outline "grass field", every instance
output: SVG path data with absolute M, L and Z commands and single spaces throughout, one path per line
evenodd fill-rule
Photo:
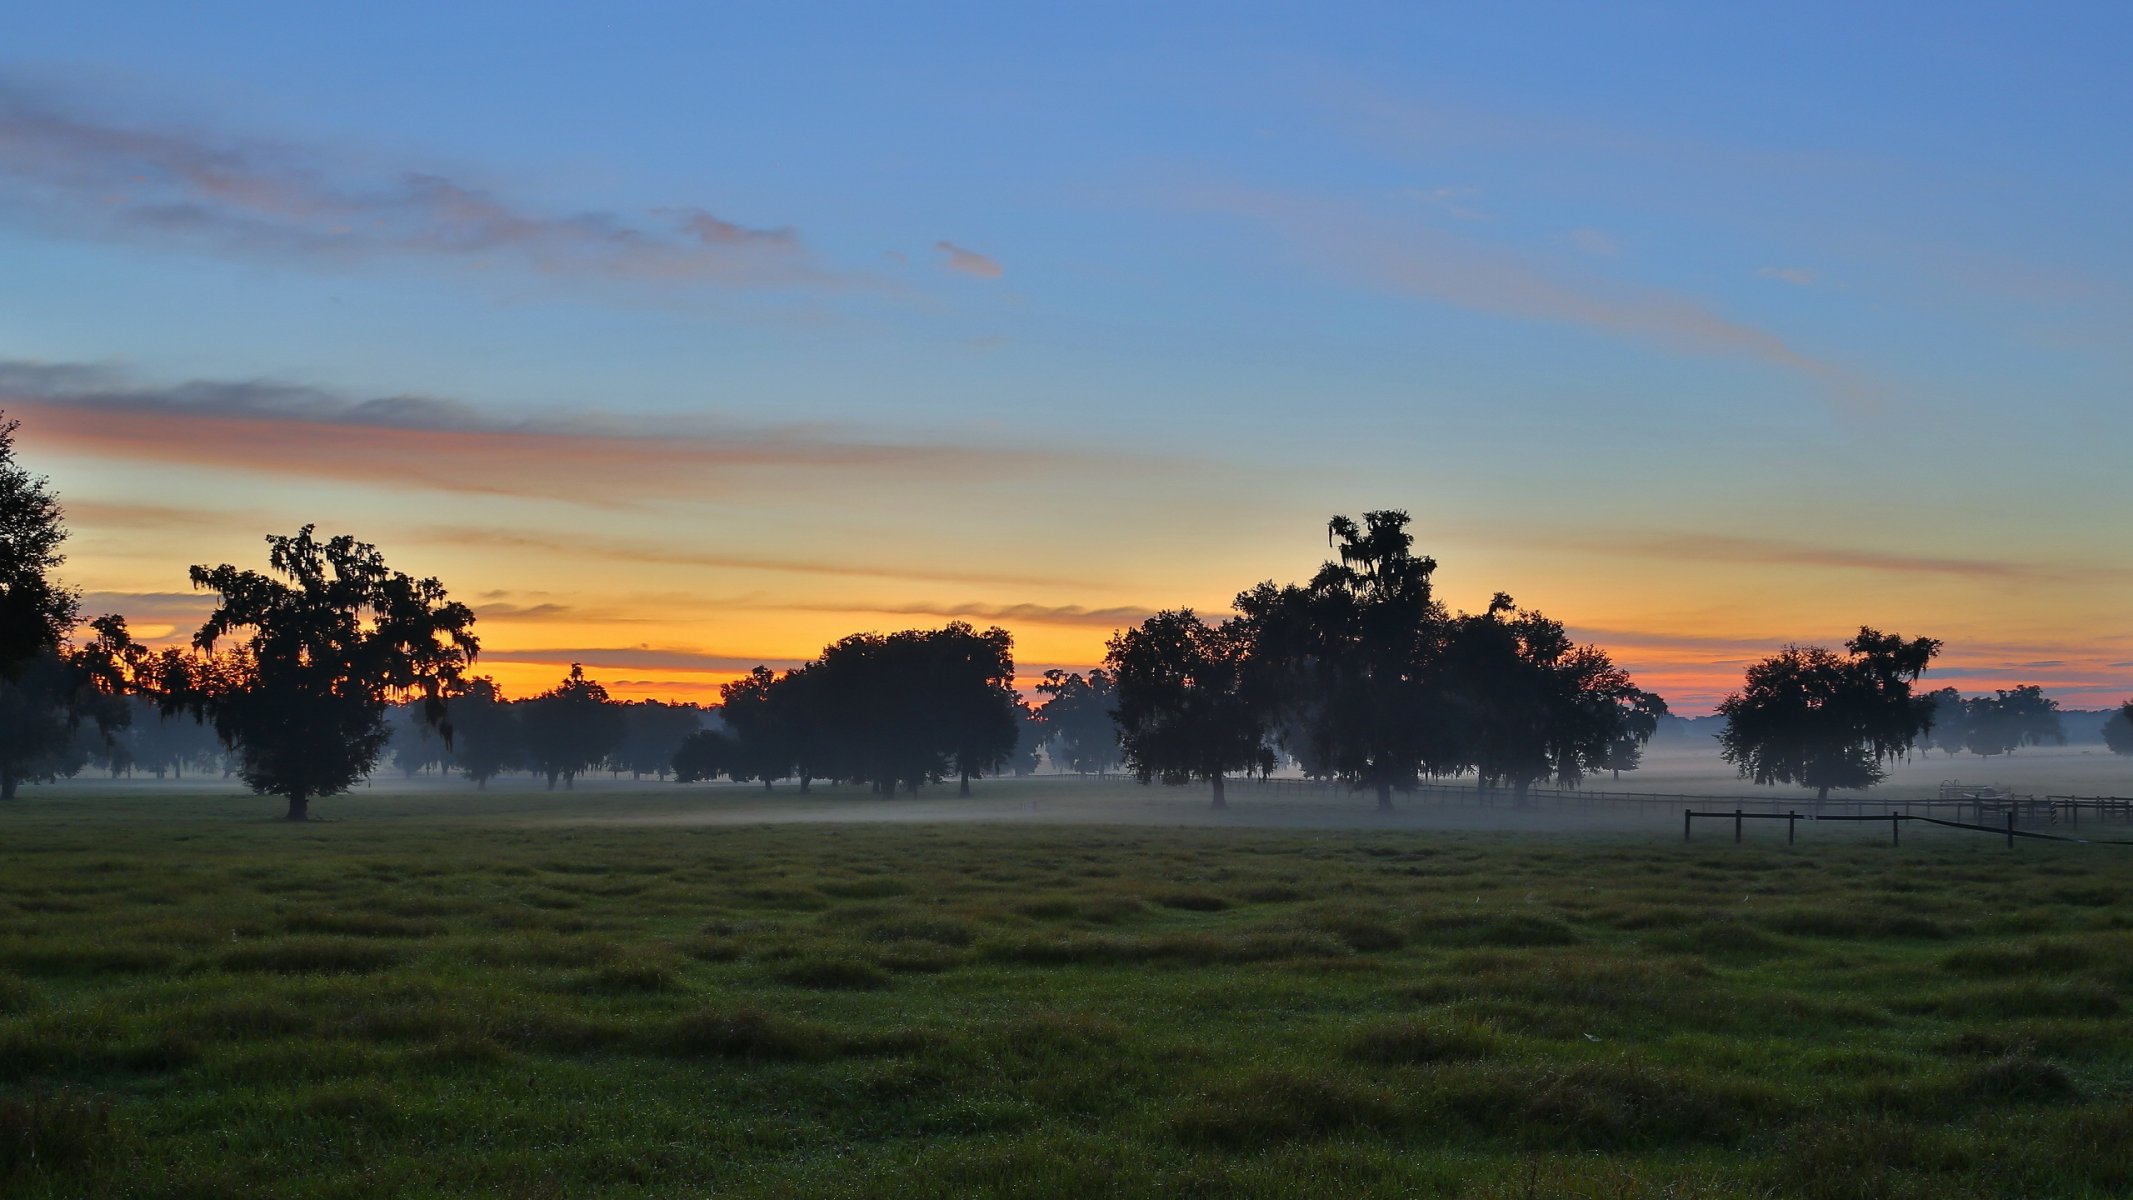
M 1201 799 L 1118 795 L 1138 824 L 1084 824 L 1085 815 L 988 823 L 838 824 L 834 814 L 939 816 L 926 802 L 818 798 L 804 824 L 759 825 L 760 794 L 643 788 L 564 795 L 380 794 L 321 803 L 325 822 L 290 828 L 269 802 L 219 793 L 43 789 L 0 811 L 0 1196 L 779 1195 L 2118 1196 L 2133 1191 L 2133 850 L 1908 832 L 1900 849 L 1858 829 L 1682 843 L 1662 826 L 1545 833 L 1269 822 L 1191 817 Z M 1061 790 L 993 784 L 972 804 L 1035 814 Z

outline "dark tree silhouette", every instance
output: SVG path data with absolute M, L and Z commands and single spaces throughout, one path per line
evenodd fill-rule
M 1971 712 L 1969 702 L 1954 687 L 1945 687 L 1920 698 L 1920 704 L 1929 726 L 1919 737 L 1918 744 L 1922 753 L 1931 748 L 1937 748 L 1952 756 L 1962 752 L 1967 742 Z
M 1942 645 L 1929 637 L 1909 641 L 1863 627 L 1841 657 L 1824 648 L 1792 646 L 1748 669 L 1743 689 L 1719 705 L 1727 724 L 1719 736 L 1721 754 L 1744 777 L 1763 785 L 1792 784 L 1816 789 L 1819 802 L 1831 788 L 1868 788 L 1886 776 L 1885 764 L 1909 752 L 1932 718 L 1911 689 Z
M 1963 737 L 1964 747 L 1981 756 L 2008 754 L 2025 745 L 2065 744 L 2066 740 L 2057 701 L 2044 696 L 2040 686 L 2024 685 L 2011 689 L 1998 689 L 1993 696 L 1982 696 L 1967 701 L 1967 719 Z
M 518 706 L 508 704 L 492 678 L 484 676 L 468 680 L 450 702 L 454 731 L 454 757 L 462 773 L 484 791 L 488 781 L 501 772 L 521 768 L 525 760 L 525 744 Z
M 1012 754 L 1018 738 L 1020 700 L 1014 688 L 1014 665 L 1011 634 L 996 626 L 981 633 L 965 622 L 954 622 L 945 628 L 925 635 L 928 662 L 921 696 L 914 699 L 935 717 L 942 747 L 959 776 L 959 795 L 969 796 L 971 779 L 997 770 Z
M 1043 719 L 1038 710 L 1018 698 L 1016 702 L 1016 741 L 1006 765 L 1018 778 L 1033 774 L 1039 763 L 1040 751 L 1047 732 Z
M 1483 788 L 1510 784 L 1516 804 L 1524 805 L 1531 784 L 1545 778 L 1574 788 L 1589 771 L 1604 769 L 1614 742 L 1623 735 L 1638 692 L 1627 677 L 1598 647 L 1573 645 L 1562 625 L 1536 612 L 1519 612 L 1509 597 L 1499 593 L 1484 613 L 1459 617 L 1449 651 L 1456 701 L 1463 710 L 1461 723 L 1473 767 Z
M 58 502 L 44 477 L 32 475 L 15 460 L 15 436 L 20 423 L 0 414 L 0 678 L 14 679 L 33 658 L 61 651 L 78 619 L 78 593 L 58 582 L 55 573 L 65 560 L 59 549 L 67 536 Z
M 1602 765 L 1618 778 L 1622 771 L 1636 771 L 1641 765 L 1642 753 L 1657 731 L 1660 720 L 1671 715 L 1666 701 L 1656 694 L 1632 688 L 1631 693 L 1620 701 L 1619 730 L 1608 744 Z
M 701 728 L 701 710 L 692 704 L 671 704 L 655 700 L 626 702 L 622 707 L 622 739 L 611 764 L 618 771 L 628 771 L 634 779 L 649 774 L 663 780 L 672 768 L 673 756 L 684 739 Z
M 526 759 L 531 769 L 544 776 L 551 791 L 560 778 L 566 789 L 574 787 L 575 777 L 607 760 L 620 744 L 623 732 L 620 706 L 611 702 L 604 686 L 586 677 L 581 664 L 573 663 L 565 679 L 554 688 L 523 703 L 521 714 Z
M 1202 778 L 1211 784 L 1213 807 L 1226 807 L 1224 776 L 1235 771 L 1271 770 L 1272 754 L 1266 743 L 1269 715 L 1246 688 L 1244 675 L 1252 643 L 1252 631 L 1241 618 L 1210 627 L 1188 609 L 1160 613 L 1110 639 L 1106 663 L 1117 688 L 1116 718 L 1127 765 L 1143 783 L 1158 779 L 1171 786 Z
M 58 581 L 55 571 L 66 561 L 59 550 L 67 536 L 58 502 L 44 477 L 32 475 L 15 460 L 14 442 L 19 423 L 0 415 L 0 800 L 13 800 L 21 783 L 72 774 L 87 762 L 76 735 L 84 717 L 92 717 L 101 738 L 125 723 L 129 710 L 98 687 L 122 682 L 113 674 L 97 669 L 116 649 L 108 639 L 114 629 L 123 638 L 123 620 L 107 617 L 97 623 L 97 639 L 79 651 L 69 641 L 78 617 L 78 593 Z
M 675 750 L 671 763 L 677 782 L 686 783 L 712 780 L 727 772 L 737 749 L 736 741 L 724 730 L 697 730 L 685 737 Z
M 191 568 L 193 585 L 219 594 L 219 604 L 192 639 L 196 655 L 165 654 L 155 689 L 168 712 L 186 710 L 209 722 L 240 759 L 239 774 L 255 792 L 286 797 L 289 820 L 306 820 L 311 799 L 341 794 L 371 771 L 388 739 L 386 710 L 393 699 L 418 700 L 420 719 L 450 739 L 446 700 L 479 650 L 471 608 L 450 600 L 440 582 L 389 570 L 375 547 L 344 535 L 320 542 L 309 524 L 292 536 L 268 536 L 270 574 L 229 566 Z
M 1117 702 L 1112 677 L 1100 667 L 1086 676 L 1057 669 L 1047 670 L 1035 690 L 1048 698 L 1038 710 L 1055 768 L 1062 766 L 1077 773 L 1103 775 L 1121 762 L 1118 727 L 1112 714 Z
M 1278 727 L 1290 752 L 1327 774 L 1376 793 L 1379 809 L 1391 809 L 1393 792 L 1410 790 L 1425 771 L 1445 769 L 1454 763 L 1457 750 L 1447 736 L 1446 698 L 1439 668 L 1448 621 L 1433 592 L 1434 559 L 1414 555 L 1407 512 L 1367 511 L 1361 525 L 1342 515 L 1328 521 L 1329 541 L 1339 552 L 1303 587 L 1262 584 L 1237 598 L 1235 607 L 1247 619 L 1255 643 L 1250 684 L 1280 710 Z
M 2128 700 L 2107 718 L 2102 727 L 2102 734 L 2109 751 L 2119 755 L 2133 755 L 2133 700 Z
M 760 780 L 769 791 L 779 779 L 789 778 L 797 772 L 803 746 L 802 706 L 798 692 L 804 687 L 793 671 L 782 678 L 769 667 L 759 665 L 747 675 L 721 686 L 719 713 L 731 743 L 723 749 L 719 770 L 737 782 Z

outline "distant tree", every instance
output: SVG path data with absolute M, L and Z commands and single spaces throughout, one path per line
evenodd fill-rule
M 934 719 L 940 744 L 959 777 L 959 795 L 970 796 L 972 779 L 997 770 L 1014 752 L 1019 732 L 1020 699 L 1014 689 L 1015 670 L 1011 635 L 1003 628 L 991 627 L 981 633 L 963 621 L 924 635 L 928 661 L 918 702 Z
M 676 748 L 671 761 L 671 767 L 678 782 L 687 783 L 712 780 L 725 773 L 737 747 L 735 740 L 723 730 L 700 729 L 684 738 Z
M 1967 744 L 1971 714 L 1970 702 L 1954 687 L 1943 687 L 1921 698 L 1919 703 L 1928 720 L 1928 727 L 1919 737 L 1918 744 L 1922 752 L 1929 748 L 1938 748 L 1950 756 L 1961 753 Z
M 471 608 L 450 599 L 436 578 L 417 579 L 388 569 L 376 548 L 344 535 L 320 542 L 307 524 L 295 536 L 268 536 L 270 574 L 231 566 L 192 567 L 193 584 L 219 594 L 219 604 L 193 638 L 194 656 L 166 654 L 153 687 L 168 712 L 187 711 L 207 721 L 240 759 L 239 774 L 255 793 L 286 797 L 290 821 L 306 820 L 310 799 L 341 794 L 373 769 L 389 737 L 385 713 L 393 699 L 415 699 L 420 720 L 450 739 L 446 700 L 479 650 Z
M 2133 755 L 2133 700 L 2128 700 L 2108 717 L 2101 728 L 2106 745 L 2112 753 L 2120 755 Z
M 694 704 L 671 704 L 656 700 L 626 702 L 622 707 L 622 739 L 611 764 L 619 771 L 626 771 L 636 779 L 648 774 L 663 780 L 672 767 L 674 753 L 682 741 L 701 727 L 701 712 Z
M 1561 624 L 1535 612 L 1517 610 L 1509 597 L 1499 593 L 1484 614 L 1459 617 L 1448 654 L 1454 694 L 1462 710 L 1461 725 L 1471 761 L 1484 788 L 1508 784 L 1522 806 L 1534 781 L 1549 780 L 1574 788 L 1589 771 L 1605 769 L 1616 742 L 1628 735 L 1639 694 L 1628 677 L 1598 647 L 1574 645 Z
M 532 769 L 544 776 L 551 791 L 560 778 L 566 789 L 574 787 L 575 777 L 605 762 L 621 743 L 623 729 L 620 706 L 613 703 L 603 685 L 586 677 L 582 665 L 573 662 L 565 679 L 553 688 L 524 703 L 521 714 L 526 760 Z
M 1036 708 L 1018 699 L 1015 713 L 1016 741 L 1006 765 L 1018 778 L 1033 774 L 1039 762 L 1041 748 L 1047 733 L 1043 719 Z
M 1227 773 L 1271 769 L 1272 754 L 1266 743 L 1269 716 L 1246 689 L 1245 671 L 1252 644 L 1251 629 L 1239 618 L 1210 627 L 1188 609 L 1160 613 L 1110 639 L 1106 663 L 1117 690 L 1116 718 L 1127 765 L 1144 784 L 1157 779 L 1172 786 L 1200 778 L 1211 785 L 1213 806 L 1226 807 L 1224 780 Z
M 1931 718 L 1911 690 L 1942 644 L 1931 637 L 1908 641 L 1863 627 L 1841 656 L 1822 648 L 1793 646 L 1748 668 L 1744 687 L 1719 706 L 1727 724 L 1719 737 L 1722 757 L 1759 785 L 1792 784 L 1814 788 L 1821 801 L 1831 788 L 1865 788 L 1886 777 L 1885 764 L 1909 752 Z
M 1327 534 L 1339 557 L 1324 564 L 1306 587 L 1279 587 L 1265 582 L 1235 600 L 1255 643 L 1246 684 L 1279 712 L 1277 727 L 1289 752 L 1357 788 L 1374 791 L 1380 809 L 1391 809 L 1393 792 L 1410 790 L 1424 772 L 1449 767 L 1456 753 L 1445 720 L 1448 703 L 1440 667 L 1448 620 L 1433 591 L 1434 559 L 1414 554 L 1407 512 L 1367 511 L 1361 525 L 1342 515 L 1330 519 Z
M 761 664 L 745 676 L 721 686 L 719 712 L 729 743 L 722 752 L 720 771 L 737 782 L 760 780 L 768 791 L 777 781 L 796 774 L 803 747 L 802 705 L 797 703 L 802 686 L 792 671 L 783 676 Z
M 2010 689 L 1998 689 L 1993 696 L 1975 698 L 1967 703 L 1967 726 L 1964 732 L 1964 747 L 1981 756 L 2009 754 L 2024 745 L 2065 744 L 2066 740 L 2057 701 L 2044 696 L 2040 686 L 2025 685 Z
M 484 791 L 488 781 L 503 771 L 518 769 L 525 763 L 525 743 L 518 706 L 507 703 L 492 677 L 482 676 L 466 681 L 450 701 L 455 733 L 454 758 L 462 773 Z
M 1603 764 L 1617 779 L 1622 771 L 1635 771 L 1640 767 L 1643 750 L 1655 735 L 1661 720 L 1671 715 L 1665 699 L 1653 693 L 1632 689 L 1629 695 L 1620 699 L 1619 729 L 1608 744 Z
M 452 754 L 422 719 L 417 707 L 412 705 L 396 705 L 389 709 L 387 719 L 389 738 L 387 747 L 392 764 L 411 780 L 423 771 L 434 768 L 441 772 L 448 769 L 452 761 Z
M 1057 669 L 1046 670 L 1035 689 L 1047 699 L 1038 710 L 1055 768 L 1062 766 L 1077 773 L 1103 775 L 1121 762 L 1118 726 L 1112 714 L 1117 702 L 1112 676 L 1100 667 L 1084 675 Z

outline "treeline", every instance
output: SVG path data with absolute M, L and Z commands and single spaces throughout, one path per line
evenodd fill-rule
M 497 776 L 521 772 L 545 780 L 548 787 L 571 787 L 579 775 L 603 771 L 664 780 L 671 774 L 677 750 L 712 717 L 700 705 L 652 700 L 617 702 L 576 663 L 557 686 L 532 698 L 508 701 L 489 677 L 474 678 L 448 698 L 451 739 L 425 721 L 419 705 L 397 706 L 390 718 L 389 756 L 392 766 L 410 776 L 426 771 L 460 774 L 482 788 Z
M 187 644 L 153 649 L 136 642 L 119 614 L 80 622 L 79 594 L 56 579 L 66 533 L 56 497 L 14 460 L 14 423 L 0 416 L 0 794 L 97 763 L 113 770 L 231 770 L 256 792 L 286 797 L 291 820 L 370 775 L 389 750 L 403 769 L 454 769 L 477 783 L 520 769 L 564 785 L 597 768 L 679 778 L 858 783 L 884 794 L 1034 767 L 1043 754 L 1060 769 L 1103 772 L 1121 763 L 1143 782 L 1206 781 L 1220 806 L 1225 778 L 1286 763 L 1375 794 L 1381 808 L 1425 779 L 1464 776 L 1521 798 L 1539 780 L 1574 786 L 1592 771 L 1633 769 L 1667 710 L 1596 646 L 1575 644 L 1560 623 L 1497 594 L 1481 613 L 1453 612 L 1434 593 L 1435 560 L 1415 553 L 1405 512 L 1381 511 L 1327 525 L 1335 556 L 1304 584 L 1261 583 L 1236 597 L 1231 615 L 1210 622 L 1187 608 L 1159 613 L 1110 639 L 1102 670 L 1046 673 L 1035 707 L 1018 694 L 1010 634 L 957 622 L 941 629 L 851 635 L 791 671 L 760 668 L 724 688 L 716 716 L 686 704 L 617 703 L 576 665 L 553 689 L 515 703 L 470 670 L 480 651 L 473 612 L 438 581 L 391 571 L 375 548 L 350 537 L 268 536 L 267 571 L 194 565 L 188 578 L 216 604 Z M 1940 643 L 1862 630 L 1840 653 L 1794 646 L 1749 668 L 1743 687 L 1722 705 L 1721 753 L 1749 779 L 1822 789 L 1867 787 L 1929 734 L 1984 754 L 2057 738 L 2056 708 L 2033 687 L 1977 698 L 1911 695 Z M 2114 751 L 2133 752 L 2133 704 L 2103 727 Z

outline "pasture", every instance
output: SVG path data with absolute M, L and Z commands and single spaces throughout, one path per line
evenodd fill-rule
M 985 783 L 970 801 L 607 786 L 574 794 L 375 791 L 321 803 L 310 827 L 275 821 L 276 804 L 221 788 L 42 788 L 0 811 L 0 1193 L 13 1197 L 886 1195 L 2111 1196 L 2133 1191 L 2133 847 L 2022 844 L 1945 831 L 1886 840 L 1847 828 L 1679 843 L 1679 810 L 1522 829 L 1515 815 L 1373 814 L 1235 790 L 1232 814 L 1204 813 L 1204 794 L 1061 782 Z

